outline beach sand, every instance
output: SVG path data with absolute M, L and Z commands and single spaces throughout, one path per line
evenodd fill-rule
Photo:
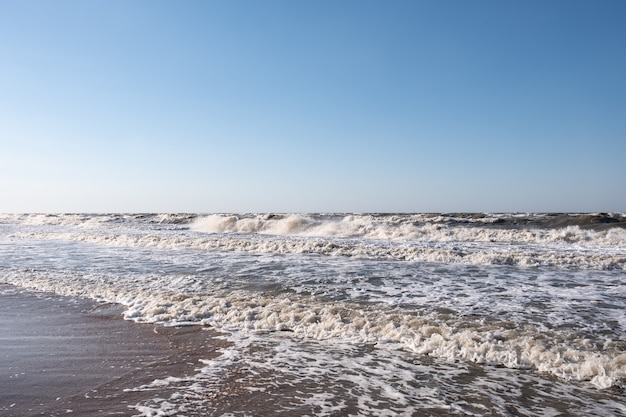
M 182 376 L 191 374 L 201 365 L 197 360 L 216 356 L 216 351 L 224 342 L 212 338 L 216 334 L 198 326 L 174 327 L 134 323 L 121 319 L 121 306 L 108 304 L 99 305 L 93 301 L 32 292 L 8 286 L 0 286 L 0 415 L 8 417 L 76 415 L 74 416 L 131 416 L 139 413 L 131 406 L 151 398 L 168 398 L 167 386 L 151 391 L 132 391 L 131 389 L 168 376 Z

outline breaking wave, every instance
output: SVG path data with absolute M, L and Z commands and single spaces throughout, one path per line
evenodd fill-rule
M 95 276 L 74 277 L 70 274 L 36 273 L 20 272 L 4 278 L 4 282 L 63 295 L 87 297 L 126 305 L 125 318 L 140 322 L 157 322 L 171 325 L 190 324 L 204 325 L 227 331 L 262 332 L 289 331 L 300 337 L 319 339 L 334 339 L 365 344 L 380 344 L 452 361 L 459 360 L 518 369 L 529 369 L 552 374 L 565 380 L 586 380 L 600 388 L 607 388 L 626 378 L 626 359 L 625 346 L 608 341 L 604 346 L 590 346 L 588 340 L 568 331 L 545 331 L 530 325 L 522 326 L 495 320 L 473 320 L 464 316 L 461 327 L 455 315 L 442 315 L 381 306 L 367 308 L 362 305 L 347 303 L 335 304 L 293 294 L 277 298 L 241 291 L 224 294 L 186 294 L 154 290 L 154 283 L 125 285 L 120 281 L 113 283 Z
M 447 242 L 452 241 L 471 242 L 548 243 L 552 242 L 583 243 L 593 245 L 626 245 L 626 229 L 615 227 L 598 230 L 586 229 L 577 225 L 571 225 L 560 228 L 517 227 L 513 228 L 494 227 L 500 218 L 490 218 L 488 223 L 483 217 L 481 222 L 459 225 L 458 220 L 454 222 L 444 222 L 442 217 L 433 217 L 425 221 L 424 215 L 395 215 L 386 216 L 364 215 L 329 216 L 283 215 L 251 215 L 247 216 L 215 214 L 196 218 L 189 224 L 192 231 L 211 233 L 263 234 L 268 235 L 313 237 L 356 238 L 388 240 L 427 240 Z
M 367 241 L 351 239 L 331 239 L 298 237 L 276 238 L 251 237 L 234 235 L 217 235 L 180 237 L 168 235 L 156 235 L 71 232 L 63 233 L 31 232 L 20 232 L 13 235 L 20 238 L 48 240 L 63 240 L 124 247 L 142 247 L 168 250 L 175 249 L 193 249 L 205 251 L 242 251 L 275 254 L 312 254 L 330 256 L 356 257 L 370 259 L 454 263 L 480 265 L 512 265 L 532 267 L 543 266 L 570 268 L 610 270 L 626 270 L 626 254 L 623 249 L 608 249 L 604 247 L 573 247 L 530 245 L 512 245 L 505 242 L 494 242 L 475 244 L 473 240 L 430 240 L 398 243 L 382 241 Z

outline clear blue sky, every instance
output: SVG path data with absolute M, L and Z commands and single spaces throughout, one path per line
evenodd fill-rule
M 0 0 L 0 212 L 62 212 L 149 211 L 223 212 L 262 211 L 299 212 L 336 211 L 626 211 L 626 1 L 417 1 L 224 1 L 60 1 Z

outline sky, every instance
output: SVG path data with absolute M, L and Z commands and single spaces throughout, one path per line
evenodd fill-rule
M 455 212 L 562 211 L 575 212 L 626 212 L 626 1 L 531 0 L 527 1 L 447 0 L 418 1 L 312 0 L 219 1 L 99 0 L 86 1 L 0 0 L 0 212 Z

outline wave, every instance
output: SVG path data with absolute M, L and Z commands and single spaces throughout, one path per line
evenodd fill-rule
M 577 226 L 583 229 L 599 231 L 614 228 L 626 229 L 626 213 L 395 213 L 378 213 L 360 214 L 356 213 L 302 214 L 269 213 L 211 214 L 177 213 L 32 213 L 4 214 L 0 213 L 0 223 L 18 223 L 36 225 L 67 225 L 82 226 L 100 224 L 127 223 L 164 224 L 187 224 L 195 222 L 198 228 L 206 228 L 210 231 L 231 232 L 274 232 L 280 234 L 321 226 L 325 229 L 324 224 L 353 221 L 354 225 L 346 227 L 354 233 L 354 226 L 367 229 L 369 224 L 374 227 L 385 224 L 390 226 L 424 225 L 429 224 L 455 226 L 480 226 L 517 229 L 524 228 L 559 229 L 571 226 Z
M 123 247 L 139 247 L 169 250 L 188 249 L 207 251 L 242 251 L 269 254 L 307 254 L 350 257 L 370 259 L 468 264 L 473 265 L 508 265 L 528 267 L 546 266 L 564 268 L 611 270 L 626 270 L 626 251 L 622 248 L 610 248 L 591 245 L 587 247 L 538 244 L 532 240 L 526 245 L 492 241 L 476 243 L 477 239 L 430 240 L 409 242 L 370 241 L 359 239 L 330 239 L 326 238 L 258 236 L 221 234 L 215 235 L 181 235 L 177 233 L 168 235 L 146 234 L 129 234 L 77 232 L 19 232 L 12 235 L 18 238 L 45 240 L 62 240 Z
M 550 228 L 536 226 L 550 222 L 555 225 L 569 221 L 593 223 L 603 220 L 610 224 L 619 222 L 623 215 L 595 215 L 591 221 L 588 215 L 491 214 L 487 215 L 395 214 L 229 214 L 198 215 L 192 214 L 21 214 L 17 215 L 0 215 L 5 233 L 19 238 L 78 241 L 105 245 L 167 249 L 191 249 L 205 251 L 243 251 L 274 254 L 310 254 L 378 259 L 487 265 L 544 266 L 563 268 L 626 270 L 626 229 L 619 227 L 594 229 L 578 225 Z M 523 223 L 523 226 L 510 226 L 514 222 Z M 510 225 L 501 226 L 503 221 Z
M 292 294 L 275 297 L 242 291 L 211 294 L 195 294 L 158 290 L 150 280 L 126 282 L 99 277 L 59 272 L 14 272 L 10 274 L 5 271 L 0 277 L 0 282 L 65 295 L 86 297 L 126 305 L 125 318 L 139 322 L 163 323 L 169 325 L 192 324 L 208 326 L 227 331 L 256 332 L 288 331 L 300 338 L 333 339 L 362 344 L 376 344 L 383 348 L 400 349 L 453 361 L 458 360 L 549 373 L 565 380 L 585 380 L 600 388 L 607 388 L 623 382 L 626 377 L 626 354 L 622 343 L 609 341 L 598 347 L 572 331 L 558 330 L 548 331 L 539 329 L 531 325 L 523 325 L 494 320 L 487 321 L 453 314 L 441 314 L 379 306 L 366 306 L 349 303 L 329 303 L 315 298 Z
M 590 245 L 626 246 L 626 229 L 618 228 L 611 228 L 600 231 L 585 229 L 577 225 L 572 225 L 561 228 L 512 228 L 488 227 L 481 225 L 470 227 L 463 227 L 439 223 L 435 217 L 428 222 L 423 222 L 423 215 L 388 216 L 380 217 L 372 215 L 349 215 L 342 217 L 319 217 L 294 214 L 290 215 L 260 215 L 248 216 L 226 215 L 211 215 L 199 217 L 193 220 L 190 225 L 191 230 L 206 233 L 221 233 L 256 234 L 288 236 L 348 238 L 359 238 L 385 240 L 407 240 L 447 242 L 453 241 L 471 242 L 544 243 L 582 243 Z
M 182 225 L 190 223 L 198 215 L 185 213 L 123 213 L 115 214 L 65 213 L 61 214 L 47 213 L 39 213 L 21 214 L 0 214 L 0 224 L 19 224 L 35 226 L 73 226 L 81 228 L 97 228 L 105 226 L 110 227 L 116 225 L 149 224 Z

